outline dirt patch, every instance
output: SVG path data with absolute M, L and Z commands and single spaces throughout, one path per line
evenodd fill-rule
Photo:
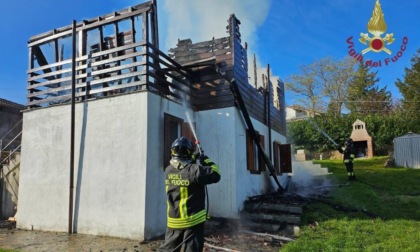
M 143 242 L 136 240 L 99 236 L 79 234 L 71 234 L 56 232 L 52 232 L 30 231 L 17 229 L 14 222 L 0 221 L 0 247 L 4 249 L 15 249 L 21 251 L 78 251 L 142 251 L 147 252 L 156 251 L 164 240 L 164 237 L 160 237 L 154 240 Z M 284 243 L 288 242 L 287 237 L 282 234 L 265 235 L 260 233 L 255 233 L 241 228 L 239 222 L 219 219 L 207 221 L 205 231 L 205 247 L 204 251 L 212 252 L 227 251 L 252 251 L 259 252 L 278 251 Z

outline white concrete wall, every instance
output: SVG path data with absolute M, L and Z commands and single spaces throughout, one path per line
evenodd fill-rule
M 286 116 L 286 120 L 295 119 L 297 117 L 296 114 L 296 110 L 293 109 L 289 107 L 287 107 L 285 108 Z
M 70 106 L 65 107 L 61 106 L 48 109 L 41 109 L 34 111 L 24 113 L 23 120 L 22 151 L 17 226 L 19 228 L 58 231 L 67 231 L 69 198 L 69 167 L 70 125 Z M 68 132 L 68 134 L 63 134 L 63 132 Z
M 149 140 L 148 129 L 153 128 L 148 126 L 149 122 L 147 115 L 148 104 L 151 94 L 145 92 L 106 99 L 102 99 L 82 104 L 76 104 L 76 114 L 74 202 L 74 231 L 80 233 L 95 234 L 140 239 L 146 238 L 144 232 L 147 226 L 147 231 L 152 234 L 160 233 L 164 230 L 165 220 L 157 220 L 155 226 L 148 226 L 146 213 L 149 207 L 146 202 L 147 193 L 151 193 L 156 201 L 164 201 L 163 194 L 164 190 L 153 192 L 147 190 L 145 185 L 162 183 L 163 172 L 156 166 L 148 167 Z M 19 228 L 41 230 L 68 231 L 70 151 L 70 105 L 65 105 L 30 111 L 24 114 L 20 187 L 17 224 Z M 160 171 L 161 176 L 148 176 L 148 170 Z
M 197 130 L 197 136 L 200 141 L 205 154 L 214 162 L 218 165 L 221 173 L 221 180 L 216 184 L 212 184 L 207 186 L 209 198 L 209 212 L 210 216 L 223 217 L 237 217 L 236 207 L 237 209 L 236 194 L 236 178 L 235 174 L 236 170 L 236 148 L 235 137 L 236 133 L 235 124 L 237 119 L 235 114 L 233 108 L 226 108 L 220 109 L 197 112 L 195 114 L 195 118 Z
M 210 201 L 210 216 L 230 218 L 238 218 L 239 211 L 243 208 L 243 202 L 250 196 L 275 191 L 277 187 L 274 181 L 269 175 L 268 171 L 261 174 L 250 174 L 247 169 L 246 148 L 246 125 L 236 107 L 226 108 L 206 111 L 196 112 L 194 119 L 197 123 L 197 137 L 201 140 L 201 145 L 205 152 L 213 161 L 219 165 L 222 176 L 221 181 L 217 184 L 208 186 L 209 197 Z M 268 139 L 268 128 L 256 120 L 251 119 L 255 129 L 265 136 L 265 149 L 268 155 L 269 146 Z M 285 143 L 287 139 L 272 130 L 272 141 L 276 140 Z M 286 178 L 278 176 L 279 180 L 285 182 Z
M 287 121 L 295 119 L 305 119 L 309 117 L 307 112 L 306 111 L 298 110 L 295 109 L 290 107 L 286 107 L 285 111 L 286 115 L 286 119 Z

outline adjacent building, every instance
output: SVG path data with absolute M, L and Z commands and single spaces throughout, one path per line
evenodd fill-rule
M 315 115 L 319 115 L 321 114 L 320 112 L 316 112 L 314 113 L 313 111 L 309 110 L 297 105 L 290 105 L 292 106 L 287 106 L 285 110 L 286 115 L 286 119 L 287 121 L 300 120 L 311 118 L 315 116 Z
M 22 111 L 26 106 L 4 99 L 0 98 L 0 218 L 7 219 L 14 216 L 16 212 L 16 207 L 18 200 L 18 194 L 20 163 L 21 131 L 22 133 Z

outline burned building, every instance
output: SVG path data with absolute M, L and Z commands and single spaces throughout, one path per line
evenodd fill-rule
M 219 184 L 208 188 L 211 216 L 237 218 L 247 196 L 273 191 L 287 183 L 287 173 L 291 171 L 290 150 L 285 138 L 284 89 L 282 82 L 272 83 L 267 75 L 265 88 L 259 90 L 248 83 L 247 48 L 242 45 L 239 20 L 234 14 L 229 17 L 226 37 L 196 43 L 184 38 L 167 55 L 158 49 L 157 5 L 152 1 L 99 17 L 78 22 L 29 38 L 29 56 L 27 108 L 23 113 L 24 129 L 17 226 L 24 229 L 63 231 L 114 236 L 144 240 L 163 234 L 166 224 L 166 203 L 163 172 L 170 158 L 170 144 L 182 134 L 194 140 L 196 133 L 206 154 L 219 165 L 223 177 Z

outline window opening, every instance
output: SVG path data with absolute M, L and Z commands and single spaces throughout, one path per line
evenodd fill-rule
M 259 153 L 257 145 L 254 142 L 248 129 L 247 131 L 247 135 L 246 139 L 247 143 L 247 168 L 250 172 L 252 174 L 259 174 L 263 171 L 265 171 L 265 163 L 263 157 L 264 153 Z M 259 138 L 261 146 L 264 146 L 264 136 L 259 134 L 259 132 L 255 131 L 255 132 Z

